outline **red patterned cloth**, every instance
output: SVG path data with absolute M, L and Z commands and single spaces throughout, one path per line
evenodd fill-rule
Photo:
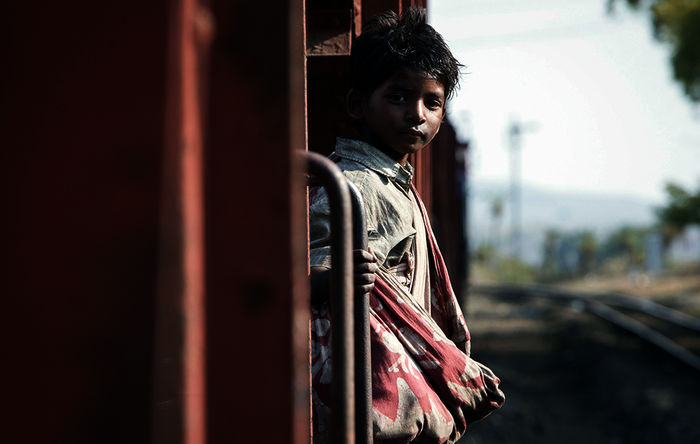
M 484 417 L 502 405 L 505 398 L 498 386 L 500 381 L 491 370 L 469 357 L 470 336 L 450 283 L 446 268 L 433 234 L 423 205 L 419 199 L 429 241 L 431 289 L 431 314 L 414 301 L 392 274 L 383 268 L 378 272 L 375 286 L 370 295 L 370 323 L 372 370 L 372 387 L 374 434 L 376 443 L 452 443 L 464 434 L 468 424 Z M 326 304 L 312 310 L 312 374 L 314 421 L 314 442 L 327 441 L 331 396 L 330 389 L 332 365 L 330 353 L 331 318 Z

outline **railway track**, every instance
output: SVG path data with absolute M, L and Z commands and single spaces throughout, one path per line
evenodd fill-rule
M 689 334 L 696 338 L 700 337 L 700 319 L 648 300 L 643 300 L 618 293 L 597 293 L 568 291 L 543 285 L 516 286 L 512 285 L 498 285 L 490 286 L 481 285 L 472 287 L 472 292 L 498 297 L 519 298 L 543 298 L 569 304 L 573 310 L 588 312 L 637 336 L 643 340 L 661 349 L 670 355 L 700 372 L 700 356 L 677 342 L 674 338 L 681 334 Z

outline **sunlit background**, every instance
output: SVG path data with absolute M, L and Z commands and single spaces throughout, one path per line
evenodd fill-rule
M 631 303 L 673 309 L 696 320 L 700 313 L 700 105 L 676 78 L 671 60 L 674 50 L 672 43 L 655 32 L 650 4 L 683 10 L 691 1 L 523 0 L 431 0 L 428 20 L 441 32 L 465 69 L 460 91 L 450 104 L 449 115 L 461 138 L 469 143 L 468 180 L 468 208 L 471 288 L 465 311 L 473 336 L 473 354 L 491 366 L 501 378 L 508 399 L 503 409 L 471 428 L 461 443 L 683 442 L 695 433 L 699 408 L 696 402 L 698 357 L 688 356 L 695 367 L 670 362 L 667 348 L 663 353 L 629 334 L 630 325 L 615 329 L 597 320 L 589 300 L 614 294 Z M 698 353 L 697 332 L 662 325 L 646 314 L 627 313 L 644 324 L 639 335 L 649 340 L 657 329 L 687 350 Z
M 450 117 L 464 138 L 471 142 L 470 165 L 470 228 L 473 250 L 488 245 L 505 254 L 516 255 L 531 266 L 541 264 L 547 229 L 565 234 L 589 229 L 601 244 L 606 236 L 623 226 L 650 227 L 656 223 L 655 208 L 667 202 L 666 183 L 674 183 L 692 192 L 700 185 L 700 110 L 684 95 L 681 86 L 673 80 L 669 45 L 655 40 L 647 10 L 632 10 L 620 1 L 611 9 L 605 0 L 516 0 L 435 0 L 430 3 L 429 20 L 441 32 L 465 68 L 461 88 L 450 105 Z M 671 256 L 681 260 L 700 257 L 698 233 L 690 229 L 682 246 L 673 246 Z M 508 134 L 513 125 L 518 125 L 521 135 L 515 140 Z M 520 238 L 513 239 L 513 232 L 520 232 Z

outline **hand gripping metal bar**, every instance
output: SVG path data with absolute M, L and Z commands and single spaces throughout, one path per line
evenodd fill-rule
M 328 195 L 330 211 L 331 239 L 331 311 L 333 320 L 331 349 L 332 359 L 332 399 L 331 442 L 341 444 L 353 444 L 355 439 L 354 341 L 352 260 L 351 241 L 351 202 L 347 182 L 339 168 L 331 161 L 325 157 L 311 152 L 304 152 L 308 171 L 325 189 Z
M 373 444 L 372 390 L 371 361 L 369 311 L 369 292 L 356 296 L 354 308 L 355 312 L 355 390 L 356 394 L 355 407 L 356 434 L 357 444 Z M 368 244 L 364 207 L 361 195 L 353 183 L 347 182 L 352 202 L 353 236 L 353 248 L 367 250 Z

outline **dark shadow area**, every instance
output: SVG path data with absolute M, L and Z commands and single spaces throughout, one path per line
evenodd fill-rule
M 615 328 L 588 314 L 576 312 L 569 305 L 542 300 L 499 299 L 474 293 L 469 300 L 470 315 L 468 319 L 472 334 L 474 358 L 489 365 L 502 380 L 502 386 L 507 398 L 505 405 L 484 421 L 471 425 L 461 443 L 629 443 L 679 443 L 700 442 L 700 429 L 696 426 L 700 414 L 700 380 L 697 373 L 641 340 Z

